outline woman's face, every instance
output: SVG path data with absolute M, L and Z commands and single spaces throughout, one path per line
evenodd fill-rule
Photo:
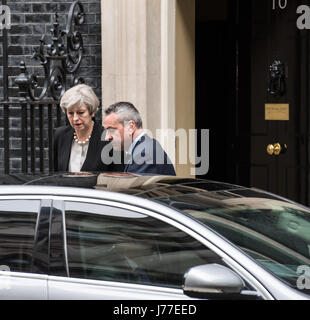
M 89 110 L 86 106 L 85 104 L 84 104 L 79 107 L 74 106 L 68 109 L 67 110 L 67 117 L 69 121 L 71 126 L 75 129 L 76 132 L 86 132 L 92 125 L 92 118 L 94 115 L 94 113 L 90 114 Z

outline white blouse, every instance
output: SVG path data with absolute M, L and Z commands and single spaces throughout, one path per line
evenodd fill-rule
M 84 144 L 79 144 L 74 140 L 73 140 L 71 148 L 71 151 L 69 163 L 69 172 L 80 172 L 84 162 L 86 158 L 87 153 L 89 144 L 89 142 L 88 142 Z

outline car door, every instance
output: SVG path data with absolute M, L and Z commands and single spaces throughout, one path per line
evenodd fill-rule
M 214 252 L 185 232 L 171 224 L 161 220 L 122 204 L 110 203 L 98 200 L 91 203 L 87 199 L 64 199 L 62 207 L 62 229 L 65 230 L 63 251 L 64 259 L 63 270 L 67 270 L 67 276 L 49 276 L 48 285 L 49 299 L 111 299 L 115 300 L 130 299 L 190 299 L 182 293 L 183 275 L 190 267 L 212 263 L 223 264 L 223 260 Z
M 0 300 L 11 299 L 47 299 L 47 264 L 49 216 L 51 201 L 27 196 L 0 196 Z

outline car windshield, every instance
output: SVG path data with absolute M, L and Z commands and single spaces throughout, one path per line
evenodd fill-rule
M 261 195 L 247 197 L 232 195 L 228 198 L 227 194 L 221 198 L 220 193 L 202 193 L 196 194 L 157 199 L 176 208 L 180 209 L 214 230 L 236 245 L 275 275 L 293 287 L 310 295 L 310 209 L 271 197 L 266 199 Z

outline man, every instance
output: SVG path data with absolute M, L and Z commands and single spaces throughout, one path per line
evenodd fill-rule
M 157 140 L 150 138 L 143 130 L 141 117 L 134 105 L 128 102 L 119 102 L 112 105 L 105 110 L 104 129 L 105 127 L 105 140 L 111 142 L 114 151 L 118 151 L 120 150 L 125 152 L 125 167 L 124 172 L 137 173 L 146 173 L 164 175 L 176 175 L 174 168 L 168 156 Z

